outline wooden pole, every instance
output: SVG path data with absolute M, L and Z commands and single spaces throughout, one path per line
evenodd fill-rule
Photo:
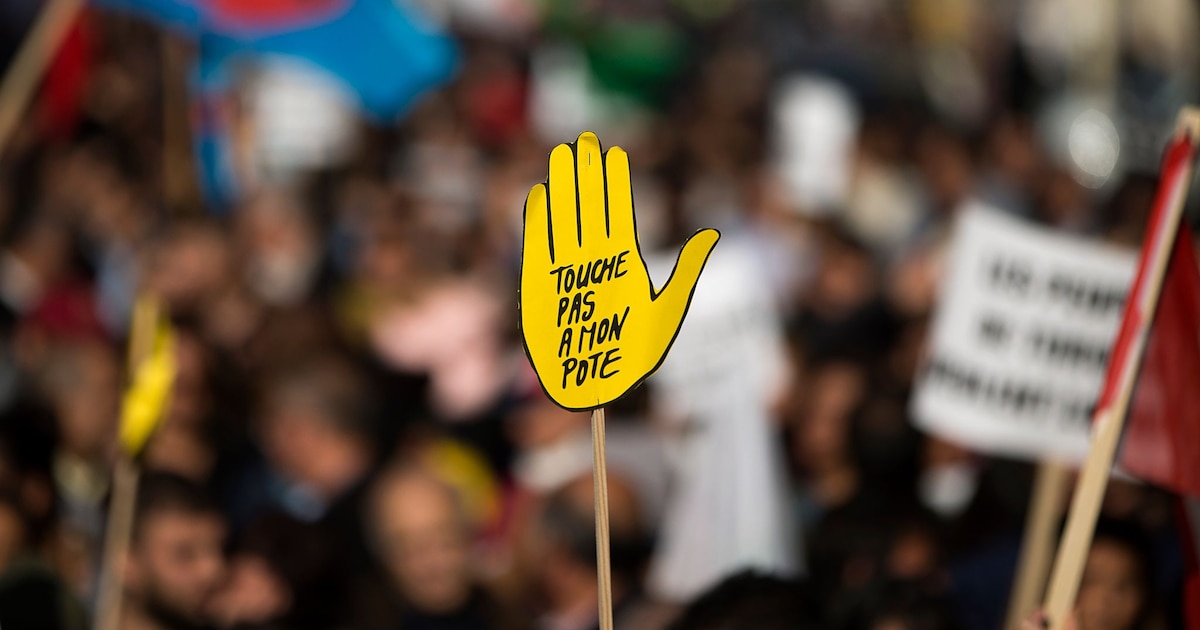
M 1142 304 L 1142 318 L 1125 365 L 1120 368 L 1117 395 L 1112 404 L 1096 411 L 1092 440 L 1088 456 L 1084 463 L 1071 505 L 1066 527 L 1055 561 L 1044 607 L 1051 630 L 1063 630 L 1073 608 L 1108 479 L 1122 432 L 1149 328 L 1153 320 L 1166 271 L 1192 177 L 1193 162 L 1188 162 L 1180 193 L 1173 198 L 1167 210 L 1164 232 L 1156 243 Z M 1186 108 L 1180 113 L 1176 134 L 1188 134 L 1195 145 L 1200 138 L 1200 110 Z
M 115 630 L 119 627 L 123 588 L 124 561 L 130 545 L 140 472 L 139 466 L 122 447 L 115 466 L 112 491 L 106 528 L 103 560 L 99 580 L 99 591 L 94 626 L 95 630 Z M 158 320 L 158 307 L 154 301 L 142 296 L 137 301 L 133 315 L 128 350 L 128 370 L 131 379 L 142 361 L 151 353 Z
M 197 213 L 204 206 L 192 154 L 187 82 L 186 77 L 193 51 L 186 42 L 181 40 L 168 31 L 162 31 L 160 45 L 162 52 L 162 120 L 163 134 L 162 159 L 162 197 L 169 216 L 174 216 Z
M 1056 540 L 1057 526 L 1061 506 L 1066 493 L 1068 468 L 1059 462 L 1043 461 L 1038 467 L 1024 530 L 1024 535 L 1005 626 L 1008 630 L 1020 630 L 1023 620 L 1036 609 L 1047 580 Z
M 6 149 L 33 94 L 74 19 L 82 7 L 84 0 L 49 0 L 20 48 L 0 86 L 0 155 Z
M 605 440 L 605 413 L 602 407 L 593 410 L 591 419 L 592 427 L 594 492 L 598 589 L 598 603 L 600 623 L 600 630 L 613 630 L 613 612 L 610 559 L 609 552 L 610 545 Z

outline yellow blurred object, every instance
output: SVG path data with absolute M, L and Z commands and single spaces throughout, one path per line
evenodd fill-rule
M 165 413 L 176 371 L 172 331 L 169 323 L 160 320 L 156 327 L 148 353 L 137 365 L 123 399 L 120 422 L 119 437 L 121 445 L 127 455 L 132 458 L 138 456 L 161 421 Z
M 437 440 L 425 451 L 423 464 L 433 476 L 453 489 L 460 499 L 467 518 L 477 528 L 486 528 L 496 523 L 500 516 L 500 497 L 495 478 L 480 455 L 472 449 L 450 440 Z

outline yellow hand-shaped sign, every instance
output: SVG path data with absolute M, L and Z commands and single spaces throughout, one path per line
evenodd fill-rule
M 559 405 L 570 410 L 589 410 L 612 402 L 642 382 L 660 365 L 675 338 L 690 302 L 695 285 L 719 234 L 715 229 L 700 230 L 688 240 L 667 283 L 658 291 L 653 286 L 639 248 L 635 225 L 628 156 L 617 146 L 602 154 L 597 135 L 585 131 L 573 145 L 561 144 L 550 153 L 548 182 L 531 188 L 524 210 L 524 233 L 520 286 L 520 322 L 525 348 L 545 392 Z

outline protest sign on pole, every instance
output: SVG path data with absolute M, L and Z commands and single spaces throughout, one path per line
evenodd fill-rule
M 1031 460 L 1039 463 L 1005 627 L 1014 628 L 1036 605 L 1043 590 L 1054 549 L 1056 527 L 1065 490 L 1066 464 L 1080 462 L 1087 453 L 1090 436 L 1090 412 L 1099 390 L 1135 262 L 1133 253 L 1082 238 L 1064 235 L 1006 215 L 980 204 L 970 204 L 960 216 L 927 355 L 918 383 L 913 412 L 919 426 L 981 452 Z
M 1030 460 L 1082 461 L 1088 450 L 1091 411 L 1100 390 L 1111 343 L 1120 322 L 1121 308 L 1134 273 L 1135 259 L 1131 252 L 1081 238 L 1059 234 L 973 203 L 960 216 L 924 365 L 917 381 L 912 413 L 920 427 L 981 452 Z
M 533 186 L 525 203 L 519 291 L 519 319 L 524 349 L 544 391 L 558 405 L 570 411 L 592 410 L 592 427 L 600 630 L 612 630 L 611 574 L 608 551 L 608 515 L 603 408 L 643 382 L 661 364 L 678 333 L 703 268 L 720 235 L 712 228 L 699 231 L 687 241 L 667 282 L 659 289 L 652 282 L 639 246 L 634 214 L 628 155 L 617 146 L 603 153 L 595 133 L 583 132 L 573 144 L 560 144 L 550 153 L 548 181 Z

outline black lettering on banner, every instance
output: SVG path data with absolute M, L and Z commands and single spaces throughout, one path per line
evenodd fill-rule
M 564 371 L 562 383 L 562 388 L 565 389 L 567 384 L 567 378 L 573 370 L 575 370 L 578 365 L 578 361 L 573 358 L 568 358 L 563 361 L 563 365 Z
M 594 313 L 595 308 L 595 304 L 592 298 L 595 292 L 593 291 L 589 291 L 583 295 L 583 304 L 586 309 L 582 316 L 583 321 L 590 321 Z
M 1108 364 L 1109 348 L 1104 342 L 1095 342 L 1079 338 L 1068 333 L 1054 332 L 1043 330 L 1035 330 L 1030 335 L 1030 348 L 1034 356 L 1047 362 L 1066 367 L 1079 367 L 1091 369 L 1101 369 Z
M 572 298 L 566 324 L 570 325 L 581 321 L 582 305 L 582 293 L 575 293 Z
M 981 404 L 1009 411 L 1017 415 L 1036 416 L 1044 414 L 1054 400 L 1051 391 L 1035 383 L 986 375 L 975 369 L 944 357 L 934 356 L 925 367 L 925 377 L 928 385 L 946 389 L 961 397 L 975 400 Z
M 615 273 L 613 277 L 618 278 L 623 277 L 628 272 L 620 268 L 625 262 L 625 258 L 629 253 L 628 249 L 617 256 L 615 267 Z
M 562 273 L 570 267 L 557 267 L 549 272 L 556 277 L 556 293 L 560 295 L 564 292 L 563 285 L 563 278 Z
M 619 370 L 612 370 L 611 372 L 607 372 L 609 365 L 621 359 L 621 356 L 614 356 L 612 355 L 620 349 L 614 348 L 607 351 L 604 355 L 603 363 L 600 369 L 600 378 L 604 379 L 609 378 L 619 373 Z
M 1097 316 L 1104 316 L 1124 306 L 1127 288 L 1123 286 L 1104 284 L 1061 272 L 1053 275 L 1048 284 L 1048 296 L 1051 301 L 1067 307 Z
M 980 335 L 984 341 L 992 345 L 997 346 L 1004 345 L 1007 341 L 1010 334 L 1009 328 L 1006 322 L 996 315 L 989 314 L 985 314 L 982 318 L 980 325 Z
M 587 263 L 587 265 L 581 263 L 578 267 L 578 270 L 576 278 L 576 288 L 586 288 L 589 284 L 589 274 L 588 270 L 590 269 L 591 263 Z
M 574 269 L 568 266 L 565 271 L 566 280 L 565 281 L 565 286 L 564 290 L 567 292 L 573 291 L 576 281 L 576 277 Z
M 559 358 L 563 360 L 562 388 L 572 382 L 577 386 L 582 386 L 590 379 L 607 379 L 619 373 L 618 363 L 622 358 L 618 344 L 630 309 L 627 305 L 622 311 L 595 320 L 597 305 L 595 297 L 598 285 L 627 275 L 628 270 L 624 268 L 630 249 L 618 254 L 586 262 L 560 266 L 550 271 L 556 280 L 556 290 L 559 296 L 556 324 L 560 330 Z
M 563 329 L 558 351 L 558 357 L 560 358 L 564 357 L 564 353 L 569 353 L 573 332 L 571 326 Z
M 992 285 L 1001 290 L 1022 295 L 1028 294 L 1032 281 L 1032 271 L 1028 263 L 1020 260 L 996 258 L 990 264 L 988 270 L 988 277 Z
M 585 340 L 587 341 L 587 348 L 589 351 L 594 347 L 596 340 L 596 332 L 597 324 L 593 323 L 589 325 L 582 325 L 579 329 L 580 333 L 578 341 L 577 353 L 583 352 Z
M 1085 400 L 1075 400 L 1073 401 L 1065 401 L 1062 406 L 1062 424 L 1071 427 L 1082 425 L 1085 426 L 1090 425 L 1095 406 L 1093 401 Z
M 562 319 L 570 305 L 570 298 L 564 296 L 559 298 L 557 317 L 557 326 L 561 328 L 563 324 Z

